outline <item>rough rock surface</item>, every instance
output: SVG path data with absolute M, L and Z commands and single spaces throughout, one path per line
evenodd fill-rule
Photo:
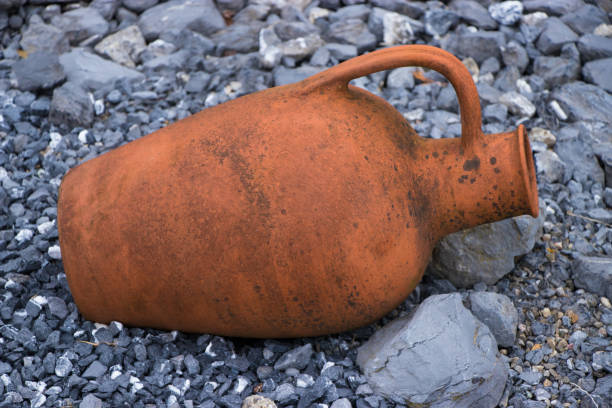
M 522 216 L 480 226 L 448 235 L 439 242 L 435 248 L 432 256 L 432 260 L 428 268 L 428 273 L 448 279 L 457 287 L 470 287 L 479 282 L 493 284 L 513 269 L 515 264 L 515 258 L 530 251 L 539 235 L 542 224 L 542 217 L 535 219 L 529 216 Z
M 486 325 L 495 337 L 498 345 L 505 347 L 511 347 L 515 343 L 518 320 L 518 314 L 516 309 L 511 300 L 506 296 L 501 294 L 490 292 L 473 292 L 469 295 L 470 309 L 475 317 Z
M 574 283 L 577 287 L 582 288 L 606 297 L 612 300 L 612 257 L 594 257 L 580 256 L 572 263 L 572 276 Z
M 432 296 L 423 301 L 413 315 L 397 319 L 380 330 L 358 349 L 357 361 L 373 390 L 396 402 L 410 406 L 431 407 L 495 407 L 502 394 L 508 373 L 506 364 L 498 352 L 495 339 L 487 327 L 473 316 L 463 305 L 459 294 Z

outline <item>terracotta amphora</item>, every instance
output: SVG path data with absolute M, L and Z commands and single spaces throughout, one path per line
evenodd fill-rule
M 482 133 L 479 97 L 470 73 L 458 59 L 437 47 L 408 45 L 379 50 L 347 61 L 297 83 L 254 93 L 203 111 L 75 167 L 64 178 L 59 192 L 58 225 L 63 262 L 74 301 L 85 318 L 99 322 L 120 321 L 129 325 L 247 337 L 277 337 L 313 336 L 348 330 L 373 322 L 399 305 L 419 282 L 437 240 L 458 230 L 522 214 L 538 215 L 537 193 L 532 154 L 524 127 L 506 133 L 486 135 Z M 454 85 L 460 106 L 462 138 L 430 140 L 419 137 L 399 112 L 381 98 L 348 84 L 352 79 L 379 71 L 410 65 L 428 67 L 441 73 Z

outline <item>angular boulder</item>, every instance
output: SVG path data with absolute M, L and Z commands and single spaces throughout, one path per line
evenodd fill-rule
M 436 276 L 447 279 L 457 287 L 467 288 L 472 286 L 476 283 L 481 282 L 492 285 L 513 269 L 515 257 L 525 254 L 533 248 L 536 239 L 540 233 L 543 220 L 542 210 L 540 217 L 522 216 L 512 218 L 493 223 L 481 225 L 474 228 L 451 234 L 442 239 L 434 249 L 432 259 L 427 272 Z
M 390 323 L 374 334 L 358 351 L 357 362 L 374 391 L 402 405 L 435 408 L 449 407 L 460 408 L 476 407 L 494 408 L 501 398 L 508 375 L 508 367 L 498 352 L 496 341 L 490 330 L 464 307 L 460 295 L 455 293 L 428 297 L 412 315 L 400 318 Z
M 505 295 L 492 292 L 474 292 L 469 295 L 470 309 L 475 316 L 488 327 L 497 340 L 498 345 L 505 347 L 509 347 L 513 346 L 516 336 L 516 332 L 518 324 L 518 313 L 512 301 Z
M 580 255 L 572 264 L 572 278 L 576 287 L 584 289 L 588 291 L 599 295 L 608 297 L 610 300 L 612 297 L 612 257 L 590 257 Z

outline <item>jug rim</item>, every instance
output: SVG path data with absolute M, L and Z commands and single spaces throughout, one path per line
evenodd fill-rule
M 525 126 L 521 124 L 517 130 L 520 163 L 523 181 L 526 190 L 529 207 L 529 214 L 536 219 L 539 215 L 539 209 L 537 185 L 533 155 L 528 136 L 526 135 Z

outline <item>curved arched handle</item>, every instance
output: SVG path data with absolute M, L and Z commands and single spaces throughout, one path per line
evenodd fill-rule
M 453 86 L 457 95 L 460 108 L 462 131 L 461 143 L 464 149 L 470 148 L 482 134 L 481 108 L 478 93 L 470 73 L 461 61 L 448 52 L 436 47 L 424 45 L 403 45 L 375 51 L 346 61 L 310 78 L 308 87 L 332 86 L 336 84 L 346 87 L 350 80 L 376 72 L 406 66 L 420 66 L 436 70 L 447 78 Z

